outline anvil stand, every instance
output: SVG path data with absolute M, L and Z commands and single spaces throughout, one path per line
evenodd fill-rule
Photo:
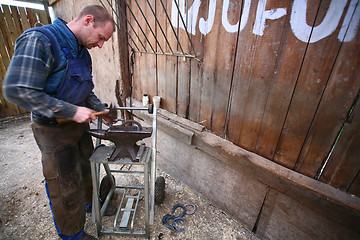
M 100 173 L 100 164 L 103 164 L 106 173 L 111 184 L 111 188 L 101 208 L 99 201 L 93 201 L 92 219 L 96 226 L 98 238 L 103 234 L 113 234 L 131 236 L 143 236 L 150 240 L 150 225 L 153 225 L 154 221 L 155 187 L 156 171 L 156 145 L 157 125 L 156 120 L 157 110 L 155 106 L 152 112 L 150 108 L 124 107 L 118 107 L 117 110 L 129 110 L 133 111 L 140 110 L 146 110 L 152 113 L 152 144 L 151 148 L 147 147 L 143 144 L 140 147 L 136 157 L 139 160 L 135 162 L 129 159 L 123 158 L 112 161 L 108 161 L 114 147 L 101 145 L 101 140 L 97 138 L 96 145 L 97 147 L 90 158 L 93 186 L 93 199 L 99 199 Z M 124 190 L 120 205 L 115 218 L 113 228 L 109 229 L 103 228 L 102 221 L 105 211 L 116 188 L 119 188 Z M 129 173 L 144 174 L 144 186 L 126 186 L 116 185 L 111 173 L 117 173 L 124 174 Z M 140 197 L 141 191 L 144 191 L 145 212 L 144 221 L 144 230 L 134 230 L 134 220 Z M 134 171 L 110 170 L 109 164 L 134 165 L 139 165 L 143 166 L 143 171 Z M 129 189 L 138 189 L 138 196 L 125 195 Z M 118 224 L 119 215 L 122 210 L 123 214 L 120 224 Z M 97 128 L 102 129 L 102 123 L 99 118 Z M 125 199 L 127 199 L 126 207 L 122 207 Z M 131 223 L 129 223 L 131 213 L 132 215 Z M 135 208 L 131 207 L 135 201 Z

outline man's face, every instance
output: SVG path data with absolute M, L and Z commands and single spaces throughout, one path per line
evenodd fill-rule
M 96 28 L 95 26 L 94 28 L 94 21 L 90 21 L 85 30 L 82 41 L 81 45 L 85 46 L 88 50 L 89 49 L 96 47 L 102 48 L 103 44 L 112 36 L 113 32 L 113 26 L 111 22 L 109 21 L 103 24 L 97 24 Z

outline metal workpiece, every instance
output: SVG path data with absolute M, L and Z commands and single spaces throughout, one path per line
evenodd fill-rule
M 195 213 L 196 209 L 196 205 L 191 203 L 187 203 L 185 204 L 178 204 L 174 205 L 172 209 L 171 214 L 167 214 L 163 216 L 162 221 L 163 225 L 168 228 L 172 230 L 183 231 L 186 229 L 182 228 L 176 226 L 182 222 L 184 222 L 187 220 L 183 217 L 186 215 L 191 215 Z M 183 211 L 177 215 L 179 216 L 174 215 L 176 211 L 179 208 L 183 209 L 181 210 Z M 187 207 L 190 206 L 193 208 L 192 211 L 187 211 Z

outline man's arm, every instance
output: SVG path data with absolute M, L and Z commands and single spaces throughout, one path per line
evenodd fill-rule
M 103 111 L 105 109 L 105 105 L 101 103 L 101 102 L 93 92 L 91 92 L 89 96 L 86 100 L 86 106 L 90 108 L 95 110 L 96 111 Z M 112 119 L 111 116 L 110 116 L 104 115 L 106 116 L 102 116 L 102 117 L 106 122 L 108 124 L 113 121 L 115 120 L 116 122 L 116 119 Z
M 64 118 L 69 119 L 73 118 L 77 110 L 77 106 L 55 98 L 45 93 L 44 90 L 47 78 L 54 64 L 54 59 L 52 55 L 50 41 L 41 33 L 33 31 L 22 36 L 17 40 L 14 54 L 6 74 L 3 85 L 3 92 L 6 99 L 27 109 L 48 117 Z
M 96 95 L 95 95 L 92 91 L 87 98 L 86 101 L 86 107 L 90 108 L 96 111 L 103 111 L 105 109 L 105 105 L 101 103 L 101 102 Z

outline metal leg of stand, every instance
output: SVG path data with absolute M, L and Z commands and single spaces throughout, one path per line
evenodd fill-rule
M 113 178 L 112 177 L 111 171 L 108 164 L 104 163 L 103 164 L 104 168 L 108 177 L 109 177 L 111 185 L 111 188 L 104 202 L 102 205 L 100 212 L 101 217 L 103 217 L 105 213 L 107 207 L 116 188 L 116 186 Z M 98 178 L 99 180 L 99 176 L 98 174 Z
M 150 212 L 149 203 L 150 199 L 149 190 L 149 167 L 150 161 L 144 165 L 144 179 L 145 197 L 145 228 L 146 236 L 149 240 L 150 238 Z
M 99 187 L 98 174 L 99 176 L 97 169 L 99 164 L 92 162 L 91 163 L 92 180 L 93 184 L 93 197 L 94 201 L 93 202 L 93 215 L 95 215 L 95 218 L 97 233 L 98 237 L 100 237 L 101 230 L 102 226 L 101 224 L 100 205 L 98 200 L 99 198 Z

